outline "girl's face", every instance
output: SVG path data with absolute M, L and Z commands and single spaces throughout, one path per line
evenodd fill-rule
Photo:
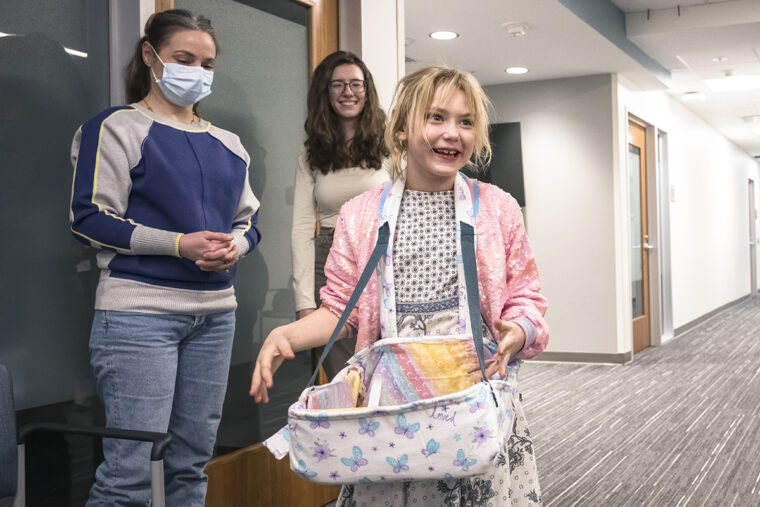
M 361 113 L 366 101 L 366 84 L 362 70 L 359 66 L 352 64 L 344 64 L 336 67 L 333 71 L 328 87 L 329 100 L 332 107 L 341 120 L 355 120 Z
M 216 51 L 216 46 L 213 39 L 208 33 L 198 30 L 181 30 L 174 33 L 161 48 L 158 54 L 163 62 L 177 63 L 190 66 L 201 66 L 208 70 L 214 70 Z M 157 79 L 161 79 L 164 71 L 163 66 L 153 52 L 150 44 L 146 42 L 142 48 L 143 59 L 148 67 L 152 69 Z
M 412 128 L 408 119 L 405 131 L 398 134 L 399 139 L 407 142 L 407 157 L 406 182 L 407 188 L 425 191 L 452 190 L 457 173 L 471 158 L 474 145 L 474 134 L 472 114 L 466 103 L 465 95 L 460 89 L 452 92 L 445 99 L 438 88 L 426 116 L 423 131 Z

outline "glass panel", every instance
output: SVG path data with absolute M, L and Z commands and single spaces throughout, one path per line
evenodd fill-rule
M 3 247 L 0 251 L 0 278 L 4 287 L 14 287 L 0 294 L 0 326 L 3 330 L 0 360 L 7 364 L 16 384 L 16 404 L 19 409 L 55 403 L 92 394 L 88 341 L 97 275 L 93 251 L 76 242 L 69 231 L 68 216 L 72 171 L 70 160 L 70 146 L 75 131 L 84 120 L 109 106 L 108 3 L 97 0 L 50 0 L 46 1 L 4 0 L 0 4 L 0 32 L 13 35 L 0 37 L 0 152 L 2 156 L 2 183 L 0 187 L 0 216 L 5 217 L 2 223 Z
M 253 7 L 255 0 L 240 2 L 229 0 L 175 0 L 175 5 L 209 17 L 216 31 L 221 51 L 217 61 L 212 94 L 200 106 L 201 115 L 213 123 L 238 134 L 251 156 L 250 184 L 261 203 L 259 219 L 262 241 L 257 250 L 241 262 L 235 283 L 238 300 L 237 325 L 228 389 L 217 442 L 219 453 L 250 445 L 269 436 L 286 423 L 287 409 L 305 387 L 311 373 L 309 352 L 299 353 L 295 361 L 287 361 L 276 374 L 270 404 L 257 406 L 248 395 L 252 366 L 262 342 L 271 329 L 294 320 L 295 314 L 291 278 L 290 232 L 291 228 L 293 187 L 297 156 L 305 137 L 303 126 L 306 116 L 306 100 L 308 88 L 308 9 L 299 5 L 300 15 L 267 12 Z
M 640 149 L 633 145 L 629 145 L 628 162 L 630 197 L 630 216 L 632 272 L 632 302 L 633 318 L 643 315 L 643 259 L 641 213 L 641 189 L 640 166 L 641 160 Z
M 13 376 L 18 424 L 43 421 L 85 425 L 99 419 L 98 404 L 92 405 L 94 393 L 88 347 L 97 273 L 93 251 L 74 240 L 69 230 L 68 215 L 72 173 L 70 150 L 73 135 L 82 122 L 109 106 L 109 18 L 107 0 L 1 0 L 0 7 L 0 159 L 2 163 L 0 189 L 0 235 L 0 282 L 5 290 L 0 291 L 0 362 L 5 363 Z M 27 446 L 27 505 L 84 505 L 94 472 L 93 454 L 98 454 L 99 442 L 88 438 L 42 435 L 31 438 Z

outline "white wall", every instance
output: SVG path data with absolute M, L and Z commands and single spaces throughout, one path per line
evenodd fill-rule
M 155 0 L 139 0 L 140 20 L 139 32 L 141 38 L 144 34 L 144 28 L 146 23 L 148 19 L 155 11 Z
M 618 87 L 620 112 L 626 110 L 668 134 L 669 168 L 670 185 L 674 194 L 670 204 L 671 222 L 671 259 L 674 327 L 678 328 L 717 308 L 749 294 L 750 286 L 748 179 L 758 181 L 760 174 L 755 160 L 726 139 L 700 118 L 663 92 L 641 92 L 629 83 L 622 82 Z M 624 136 L 625 113 L 619 114 L 620 128 Z M 760 192 L 760 183 L 756 183 L 756 192 Z M 624 146 L 626 141 L 622 138 L 617 140 Z
M 396 83 L 404 74 L 405 49 L 404 42 L 404 0 L 341 0 L 339 4 L 339 13 L 341 33 L 339 42 L 340 49 L 354 52 L 365 62 L 373 76 L 381 104 L 387 111 L 390 105 Z
M 529 235 L 541 276 L 543 292 L 549 302 L 547 317 L 552 336 L 546 351 L 607 354 L 629 351 L 631 346 L 618 342 L 619 320 L 617 307 L 614 212 L 613 101 L 612 76 L 601 75 L 487 87 L 486 91 L 494 102 L 496 122 L 521 122 L 521 127 L 526 199 L 526 219 Z
M 641 92 L 618 76 L 602 75 L 486 87 L 495 105 L 495 122 L 521 121 L 528 232 L 542 278 L 543 291 L 550 303 L 547 317 L 552 333 L 547 351 L 611 354 L 631 351 L 629 188 L 626 168 L 628 112 L 667 133 L 669 176 L 675 199 L 670 203 L 670 225 L 673 316 L 673 325 L 677 328 L 750 293 L 749 226 L 747 187 L 749 178 L 756 181 L 756 191 L 760 194 L 760 171 L 757 162 L 664 92 Z

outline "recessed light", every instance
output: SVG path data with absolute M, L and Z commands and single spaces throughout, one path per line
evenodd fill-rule
M 716 56 L 711 59 L 713 62 L 720 63 L 727 61 L 728 58 L 724 56 Z
M 524 74 L 528 72 L 528 69 L 524 67 L 510 67 L 506 69 L 506 73 L 515 75 Z
M 459 34 L 455 32 L 449 31 L 437 31 L 429 34 L 430 37 L 437 40 L 450 40 L 458 38 Z

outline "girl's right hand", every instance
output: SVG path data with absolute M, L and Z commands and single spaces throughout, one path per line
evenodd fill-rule
M 257 403 L 261 402 L 268 403 L 269 399 L 267 389 L 273 387 L 273 375 L 285 359 L 293 359 L 295 356 L 290 342 L 284 332 L 282 327 L 277 327 L 268 336 L 264 342 L 257 358 L 249 392 Z

